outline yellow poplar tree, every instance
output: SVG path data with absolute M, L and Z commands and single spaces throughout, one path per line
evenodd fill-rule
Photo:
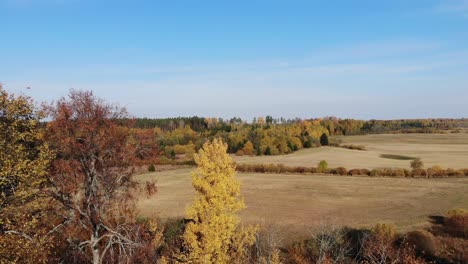
M 236 178 L 235 165 L 232 159 L 227 153 L 227 146 L 219 139 L 215 139 L 211 142 L 205 143 L 199 153 L 195 155 L 195 160 L 198 166 L 197 170 L 193 172 L 192 179 L 196 194 L 194 203 L 187 211 L 187 217 L 192 220 L 187 226 L 183 236 L 185 247 L 187 251 L 185 255 L 187 262 L 208 264 L 213 263 L 221 264 L 226 263 L 241 263 L 247 252 L 247 247 L 253 244 L 255 240 L 254 234 L 256 230 L 252 227 L 242 228 L 238 225 L 240 221 L 236 213 L 246 206 L 240 198 L 240 183 Z

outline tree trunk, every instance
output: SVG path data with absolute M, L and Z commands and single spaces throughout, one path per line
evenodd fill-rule
M 93 258 L 93 264 L 101 264 L 100 253 L 100 251 L 98 245 L 98 238 L 94 233 L 91 238 L 91 247 Z
M 101 264 L 99 250 L 96 246 L 96 248 L 93 248 L 93 264 Z

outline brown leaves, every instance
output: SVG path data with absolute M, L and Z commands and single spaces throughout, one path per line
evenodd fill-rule
M 63 98 L 53 105 L 49 106 L 47 110 L 52 120 L 48 125 L 47 136 L 51 146 L 57 153 L 58 158 L 53 164 L 52 169 L 51 182 L 54 188 L 50 189 L 50 193 L 61 203 L 61 212 L 64 218 L 69 220 L 66 230 L 63 234 L 69 241 L 76 241 L 76 248 L 93 258 L 93 261 L 101 261 L 109 254 L 118 259 L 123 258 L 129 258 L 138 243 L 133 241 L 138 230 L 133 224 L 135 217 L 135 201 L 131 191 L 138 185 L 132 178 L 135 153 L 135 146 L 130 141 L 131 129 L 126 110 L 106 103 L 89 92 L 72 90 L 67 98 Z M 155 192 L 155 186 L 147 186 L 151 191 Z M 87 234 L 82 236 L 78 234 Z

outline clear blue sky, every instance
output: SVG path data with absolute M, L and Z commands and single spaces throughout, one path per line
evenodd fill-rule
M 249 118 L 266 115 L 290 117 L 317 117 L 330 115 L 366 119 L 377 118 L 468 117 L 468 0 L 408 0 L 276 1 L 272 0 L 226 1 L 182 1 L 16 0 L 0 0 L 0 81 L 7 90 L 26 93 L 39 101 L 55 99 L 66 94 L 70 88 L 93 90 L 99 96 L 127 107 L 136 116 L 158 117 L 195 115 L 227 117 L 238 116 Z

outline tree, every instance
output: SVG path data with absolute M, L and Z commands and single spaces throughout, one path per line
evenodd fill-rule
M 265 121 L 267 125 L 271 125 L 273 122 L 273 117 L 268 115 L 265 117 Z
M 240 184 L 236 177 L 234 161 L 226 152 L 228 147 L 219 139 L 215 139 L 211 142 L 206 142 L 195 158 L 198 168 L 192 175 L 192 180 L 196 193 L 195 201 L 187 211 L 187 217 L 192 221 L 187 224 L 183 237 L 186 250 L 186 260 L 192 263 L 234 263 L 240 260 L 246 253 L 246 247 L 253 244 L 255 240 L 255 229 L 250 227 L 246 228 L 239 227 L 240 220 L 236 213 L 246 206 L 240 198 Z
M 328 167 L 328 163 L 324 160 L 323 160 L 319 162 L 318 166 L 317 170 L 318 168 L 318 172 L 322 172 L 322 173 L 326 171 Z
M 265 150 L 265 153 L 263 154 L 267 155 L 271 155 L 272 153 L 271 154 L 271 150 L 270 146 L 267 146 Z
M 250 155 L 250 156 L 254 155 L 254 147 L 251 141 L 247 141 L 247 142 L 244 146 L 242 150 L 243 151 L 245 155 Z
M 423 164 L 422 160 L 419 158 L 418 158 L 414 159 L 414 160 L 410 162 L 410 165 L 412 169 L 417 170 L 422 169 L 424 165 Z
M 44 141 L 39 122 L 42 116 L 36 109 L 33 103 L 28 97 L 11 95 L 6 92 L 0 84 L 0 209 L 0 262 L 29 263 L 45 263 L 48 257 L 51 237 L 46 235 L 47 231 L 47 224 L 40 225 L 41 220 L 48 216 L 43 211 L 47 205 L 43 201 L 41 190 L 47 182 L 47 170 L 54 155 Z
M 68 249 L 74 253 L 73 259 L 90 260 L 96 264 L 107 262 L 117 263 L 130 261 L 132 255 L 140 246 L 140 238 L 139 227 L 134 224 L 135 214 L 135 205 L 131 190 L 137 186 L 132 177 L 133 173 L 132 166 L 136 153 L 136 147 L 130 144 L 130 123 L 122 120 L 129 120 L 127 112 L 122 108 L 108 104 L 94 96 L 92 92 L 71 90 L 68 98 L 63 98 L 47 108 L 52 121 L 48 123 L 48 132 L 47 137 L 58 158 L 53 164 L 50 181 L 52 185 L 50 189 L 50 195 L 60 203 L 61 207 L 56 209 L 63 219 L 62 225 L 64 240 L 69 242 Z
M 397 244 L 398 237 L 396 232 L 396 228 L 392 225 L 384 224 L 376 224 L 371 230 L 370 234 L 364 237 L 362 248 L 363 263 L 375 264 L 388 263 L 404 264 L 408 263 L 415 264 L 420 264 L 427 263 L 422 259 L 418 258 L 415 254 L 414 247 L 408 244 L 405 239 L 400 240 L 400 245 Z
M 323 146 L 328 146 L 329 144 L 329 140 L 328 135 L 324 133 L 324 134 L 321 135 L 320 140 L 320 144 Z

